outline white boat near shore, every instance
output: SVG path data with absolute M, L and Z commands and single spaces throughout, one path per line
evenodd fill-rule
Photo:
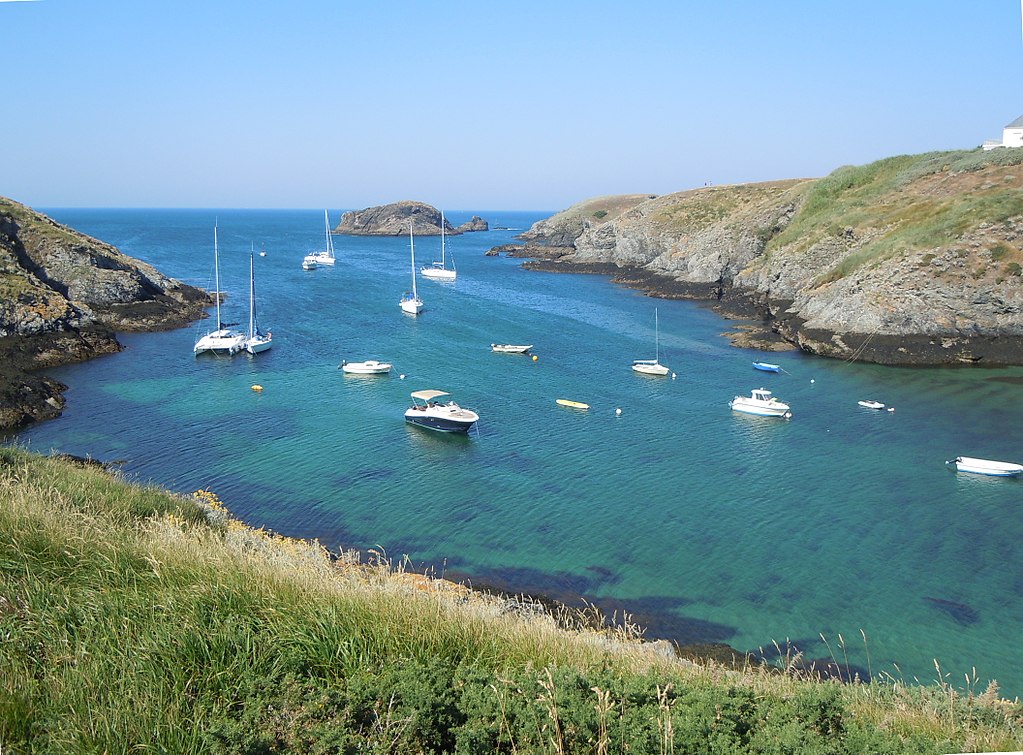
M 1012 477 L 1019 477 L 1023 472 L 1023 465 L 1013 463 L 960 456 L 945 463 L 954 464 L 957 471 L 991 476 Z
M 750 397 L 740 396 L 735 396 L 728 406 L 736 411 L 761 416 L 779 417 L 787 419 L 791 418 L 792 414 L 790 407 L 773 396 L 771 390 L 761 389 L 752 389 Z

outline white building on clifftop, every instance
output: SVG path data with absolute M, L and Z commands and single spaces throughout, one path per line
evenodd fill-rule
M 1023 147 L 1023 115 L 1003 128 L 1003 135 L 1001 140 L 988 140 L 984 142 L 982 146 L 984 150 L 989 150 L 1001 147 Z

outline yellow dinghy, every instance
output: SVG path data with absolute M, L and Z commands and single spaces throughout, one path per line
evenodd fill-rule
M 557 399 L 556 403 L 563 406 L 576 409 L 580 409 L 585 410 L 591 408 L 588 404 L 580 402 L 570 400 L 566 399 Z

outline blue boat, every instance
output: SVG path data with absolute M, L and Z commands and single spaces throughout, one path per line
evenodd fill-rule
M 769 372 L 774 372 L 776 373 L 781 371 L 781 367 L 778 365 L 768 363 L 760 362 L 754 362 L 753 367 L 758 370 Z

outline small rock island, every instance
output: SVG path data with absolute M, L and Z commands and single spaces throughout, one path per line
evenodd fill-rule
M 441 235 L 442 221 L 445 235 L 460 235 L 464 233 L 490 230 L 487 221 L 478 216 L 473 216 L 470 221 L 455 227 L 442 217 L 441 212 L 432 206 L 421 202 L 413 201 L 402 201 L 394 203 L 343 213 L 341 221 L 331 233 L 343 235 L 368 236 L 401 236 L 408 233 L 410 221 L 415 236 L 434 236 Z

